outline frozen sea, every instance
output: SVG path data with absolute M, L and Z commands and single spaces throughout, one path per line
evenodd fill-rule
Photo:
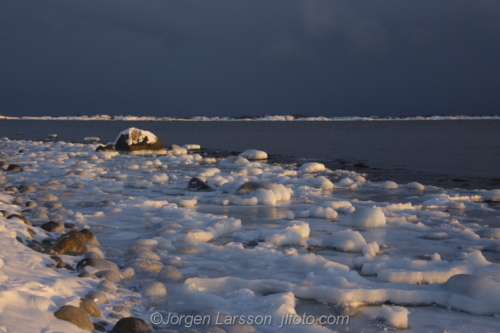
M 500 322 L 500 186 L 495 187 L 500 121 L 487 121 L 343 123 L 226 122 L 156 122 L 0 121 L 2 136 L 17 140 L 0 139 L 0 160 L 4 162 L 0 178 L 0 332 L 85 332 L 74 325 L 54 317 L 53 312 L 65 305 L 79 306 L 80 297 L 96 299 L 102 316 L 89 318 L 110 332 L 121 317 L 139 317 L 153 325 L 157 332 L 182 332 L 188 326 L 155 321 L 173 314 L 211 317 L 211 324 L 191 326 L 194 332 L 210 333 L 291 332 L 357 332 L 376 333 L 400 328 L 403 332 L 497 332 Z M 132 126 L 152 131 L 166 144 L 195 144 L 222 151 L 216 158 L 199 155 L 197 150 L 172 149 L 167 156 L 135 156 L 95 151 L 98 143 L 82 144 L 84 137 L 97 137 L 112 142 L 122 130 Z M 83 254 L 58 253 L 60 259 L 79 271 L 58 267 L 48 252 L 57 248 L 54 240 L 66 233 L 89 228 L 99 241 L 87 244 Z M 434 173 L 450 178 L 474 177 L 490 179 L 489 189 L 435 186 L 426 182 Z M 229 156 L 247 149 L 258 149 L 300 162 L 279 164 Z M 271 317 L 273 323 L 216 323 L 217 316 Z M 187 191 L 190 178 L 197 177 L 213 188 L 210 192 Z M 283 318 L 290 315 L 301 316 L 312 322 L 297 322 L 280 327 Z M 336 318 L 349 315 L 349 325 L 322 323 L 322 318 Z M 84 257 L 104 260 L 82 267 L 76 266 Z M 409 171 L 418 181 L 406 181 L 397 171 Z M 360 161 L 370 167 L 354 171 L 349 168 Z M 49 231 L 40 227 L 51 220 L 57 229 Z M 329 167 L 337 159 L 345 160 L 341 169 Z M 58 141 L 41 142 L 50 134 L 58 134 Z M 7 165 L 20 165 L 24 171 L 10 171 Z M 33 224 L 29 228 L 21 215 Z M 111 269 L 116 275 L 102 275 Z M 100 290 L 106 298 L 94 296 Z M 84 270 L 88 277 L 77 276 Z
M 373 177 L 386 178 L 388 172 L 395 181 L 423 181 L 429 184 L 451 187 L 490 188 L 500 187 L 500 120 L 385 121 L 323 122 L 240 122 L 126 121 L 66 121 L 0 120 L 0 130 L 3 136 L 13 139 L 36 140 L 45 139 L 48 134 L 57 133 L 60 140 L 81 142 L 84 137 L 95 136 L 105 141 L 115 141 L 116 134 L 125 128 L 134 127 L 145 129 L 157 134 L 165 145 L 195 142 L 206 148 L 240 152 L 251 147 L 263 150 L 270 154 L 277 154 L 306 159 L 323 160 L 334 168 L 351 167 L 359 162 L 371 167 L 364 171 Z

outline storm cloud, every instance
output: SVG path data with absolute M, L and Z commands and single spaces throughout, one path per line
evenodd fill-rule
M 500 2 L 492 0 L 423 0 L 415 1 L 385 0 L 272 0 L 195 0 L 0 0 L 0 114 L 11 115 L 136 114 L 157 116 L 303 114 L 331 116 L 369 115 L 480 114 L 499 114 L 500 100 L 497 92 L 500 88 Z

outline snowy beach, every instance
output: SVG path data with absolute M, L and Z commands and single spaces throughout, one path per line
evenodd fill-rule
M 262 147 L 250 143 L 240 155 L 212 157 L 199 155 L 200 142 L 175 142 L 180 145 L 158 149 L 161 140 L 152 133 L 130 131 L 117 144 L 136 146 L 145 140 L 156 145 L 135 150 L 104 148 L 89 135 L 87 142 L 13 140 L 5 138 L 0 141 L 0 161 L 4 162 L 0 177 L 2 183 L 0 229 L 0 332 L 84 332 L 92 329 L 119 332 L 255 332 L 376 332 L 389 329 L 417 332 L 496 332 L 500 321 L 500 189 L 445 188 L 420 182 L 399 183 L 390 178 L 373 180 L 361 170 L 330 169 L 320 162 L 312 160 L 297 164 L 270 163 Z

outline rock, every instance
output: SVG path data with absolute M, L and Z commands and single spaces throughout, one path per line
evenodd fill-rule
M 15 172 L 22 172 L 23 170 L 24 169 L 20 166 L 16 164 L 10 164 L 7 168 L 8 171 Z
M 73 324 L 82 329 L 90 331 L 94 330 L 94 326 L 91 321 L 88 314 L 82 309 L 74 306 L 69 305 L 65 305 L 55 312 L 54 315 L 58 319 L 67 321 Z
M 19 192 L 24 195 L 25 195 L 36 192 L 36 190 L 33 186 L 29 185 L 22 185 L 20 186 L 19 187 Z
M 110 151 L 115 151 L 115 149 L 113 145 L 101 145 L 97 147 L 95 151 L 98 152 L 100 152 L 105 151 L 103 152 Z
M 103 292 L 99 291 L 89 291 L 84 297 L 90 299 L 99 304 L 109 304 L 109 301 L 107 297 Z
M 37 203 L 33 201 L 29 200 L 31 201 L 27 201 L 25 204 L 26 207 L 31 208 L 36 207 L 37 205 Z
M 113 270 L 103 270 L 95 273 L 95 277 L 96 276 L 99 278 L 104 278 L 106 281 L 113 282 L 113 283 L 121 281 L 123 278 L 121 274 Z
M 116 140 L 115 145 L 115 150 L 120 151 L 127 152 L 146 151 L 161 152 L 166 153 L 165 148 L 163 144 L 159 138 L 151 132 L 135 128 L 133 127 L 121 132 Z
M 204 182 L 200 179 L 196 177 L 193 177 L 188 183 L 188 191 L 206 192 L 210 192 L 215 190 L 211 187 L 211 186 Z
M 23 205 L 25 204 L 26 200 L 26 199 L 20 196 L 16 196 L 12 203 L 18 205 L 22 206 Z
M 167 289 L 163 283 L 158 281 L 151 280 L 151 281 L 146 282 L 142 287 L 144 297 L 145 296 L 156 303 L 160 303 L 166 298 L 167 294 Z
M 98 270 L 112 270 L 116 272 L 119 272 L 119 268 L 116 264 L 111 262 L 104 259 L 89 258 L 85 258 L 85 259 L 80 260 L 77 265 L 77 269 L 79 272 L 83 271 L 86 266 L 90 266 L 93 267 Z
M 16 186 L 10 185 L 11 186 L 6 186 L 4 189 L 4 191 L 9 192 L 18 192 L 18 188 Z
M 96 279 L 96 277 L 92 274 L 88 272 L 84 272 L 86 271 L 82 272 L 78 275 L 78 277 L 85 278 Z
M 247 194 L 254 191 L 258 189 L 262 189 L 271 190 L 272 188 L 271 184 L 264 183 L 251 181 L 245 183 L 238 187 L 238 188 L 235 193 L 236 194 L 238 195 L 243 194 Z
M 43 202 L 58 201 L 58 197 L 55 195 L 51 193 L 46 192 L 41 196 L 38 199 L 39 202 Z
M 58 263 L 62 263 L 63 262 L 61 258 L 59 256 L 53 255 L 49 257 L 51 258 L 51 259 Z
M 70 264 L 63 262 L 56 264 L 57 269 L 58 268 L 63 268 L 67 269 L 71 271 L 74 271 L 74 269 Z
M 94 317 L 100 318 L 101 317 L 101 313 L 99 307 L 96 302 L 88 298 L 81 298 L 80 303 L 80 308 L 84 310 L 85 312 Z
M 108 281 L 104 280 L 103 280 L 98 284 L 97 289 L 101 290 L 101 288 L 106 288 L 110 289 L 115 290 L 116 288 L 114 284 Z
M 157 280 L 164 282 L 180 282 L 184 280 L 184 276 L 183 275 L 176 267 L 172 266 L 165 266 L 158 274 L 156 277 Z
M 152 251 L 148 249 L 144 249 L 140 248 L 142 249 L 138 249 L 135 251 L 135 255 L 137 259 L 154 260 L 158 261 L 161 259 L 160 256 L 159 256 Z
M 148 333 L 152 332 L 153 328 L 151 325 L 142 319 L 134 317 L 127 317 L 121 319 L 116 323 L 111 332 L 114 333 Z
M 106 332 L 106 326 L 108 326 L 101 323 L 93 323 L 94 327 L 95 330 L 97 331 Z
M 74 183 L 68 186 L 71 188 L 77 189 L 81 189 L 85 188 L 85 185 L 83 183 Z
M 84 237 L 84 243 L 93 245 L 98 246 L 100 245 L 97 239 L 93 233 L 88 229 L 83 229 L 78 232 Z
M 161 262 L 153 260 L 145 260 L 137 259 L 131 267 L 139 274 L 157 273 L 162 269 L 164 265 Z
M 80 238 L 66 234 L 60 237 L 51 248 L 51 252 L 55 254 L 80 255 L 86 252 L 87 248 Z
M 50 232 L 55 232 L 64 233 L 65 229 L 65 227 L 63 223 L 58 223 L 51 221 L 46 223 L 45 223 L 40 226 L 43 230 Z
M 125 269 L 121 273 L 124 279 L 130 279 L 135 276 L 135 270 L 131 267 L 129 267 Z
M 40 253 L 46 253 L 45 247 L 44 249 L 43 247 L 39 245 L 34 245 L 36 246 L 29 247 L 33 250 Z
M 201 252 L 201 248 L 196 246 L 187 246 L 180 248 L 176 251 L 180 254 L 197 254 Z
M 17 214 L 13 214 L 11 215 L 10 215 L 6 218 L 9 219 L 16 218 L 22 220 L 26 225 L 31 226 L 32 226 L 32 224 L 27 218 L 22 215 Z
M 55 209 L 62 208 L 63 206 L 61 202 L 55 201 L 57 202 L 48 202 L 44 204 L 44 207 L 51 209 Z

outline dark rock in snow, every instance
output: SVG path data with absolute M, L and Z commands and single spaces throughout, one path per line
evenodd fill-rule
M 109 304 L 109 301 L 105 293 L 104 293 L 100 291 L 89 291 L 84 297 L 90 299 L 99 304 Z
M 116 324 L 111 332 L 116 333 L 148 333 L 152 332 L 153 328 L 151 325 L 142 319 L 134 317 L 128 317 L 120 319 Z
M 82 309 L 74 306 L 69 305 L 65 305 L 55 312 L 54 315 L 56 318 L 67 321 L 77 326 L 82 329 L 90 331 L 94 330 L 94 326 L 91 321 L 88 314 Z
M 101 317 L 101 313 L 99 307 L 96 302 L 88 298 L 81 298 L 80 303 L 80 308 L 84 310 L 85 312 L 94 317 L 100 318 Z
M 121 274 L 113 270 L 101 270 L 103 271 L 96 272 L 95 275 L 99 278 L 104 278 L 106 281 L 113 282 L 113 283 L 121 281 L 123 278 Z
M 86 266 L 90 266 L 95 268 L 99 270 L 111 270 L 117 272 L 119 272 L 119 268 L 116 264 L 111 262 L 104 259 L 89 258 L 85 258 L 85 259 L 80 260 L 77 265 L 77 270 L 79 271 L 83 271 Z
M 51 221 L 46 223 L 45 223 L 40 226 L 43 230 L 50 232 L 58 232 L 62 233 L 65 231 L 65 227 L 63 223 L 58 223 Z
M 270 184 L 258 182 L 251 181 L 245 183 L 238 187 L 238 188 L 235 193 L 238 194 L 247 194 L 258 189 L 264 189 L 269 190 L 272 188 Z
M 188 183 L 188 189 L 189 191 L 206 192 L 214 191 L 214 190 L 211 186 L 204 182 L 200 179 L 196 177 L 193 177 Z
M 15 172 L 22 172 L 23 170 L 24 169 L 20 166 L 16 164 L 10 164 L 7 169 L 8 171 Z
M 73 235 L 67 234 L 60 237 L 51 248 L 50 252 L 56 254 L 80 255 L 86 252 L 87 248 L 82 239 Z
M 10 215 L 6 218 L 9 219 L 16 218 L 22 220 L 26 225 L 31 226 L 33 225 L 27 218 L 21 215 L 17 214 L 14 214 Z
M 108 151 L 115 151 L 115 149 L 113 145 L 109 145 L 103 146 L 105 145 L 101 145 L 97 147 L 95 151 L 97 152 Z

